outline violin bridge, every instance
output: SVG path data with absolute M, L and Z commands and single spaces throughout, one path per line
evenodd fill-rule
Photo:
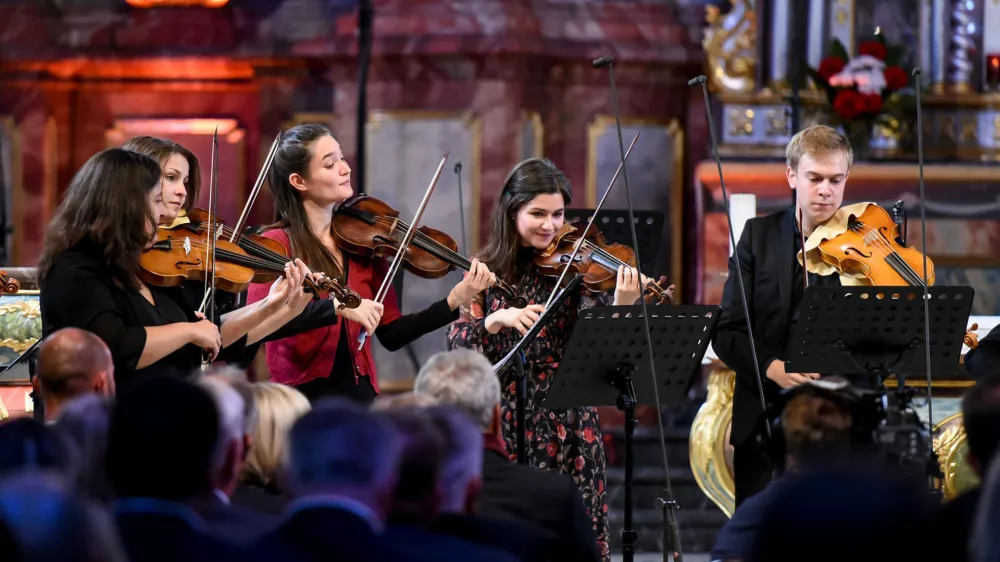
M 190 254 L 192 249 L 192 246 L 191 241 L 189 237 L 185 237 L 183 245 L 183 248 L 186 254 Z

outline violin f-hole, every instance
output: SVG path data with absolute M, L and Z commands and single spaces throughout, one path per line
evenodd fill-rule
M 179 270 L 184 268 L 184 266 L 189 266 L 194 267 L 202 265 L 202 260 L 196 260 L 194 261 L 181 261 L 175 262 L 175 268 Z
M 856 248 L 850 247 L 845 250 L 845 254 L 849 255 L 853 252 L 865 258 L 871 258 L 873 254 L 870 251 L 867 255 Z

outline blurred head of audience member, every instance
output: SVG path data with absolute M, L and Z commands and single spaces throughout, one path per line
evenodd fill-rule
M 123 562 L 127 560 L 115 527 L 107 513 L 75 495 L 59 475 L 26 471 L 12 474 L 0 481 L 0 518 L 5 522 L 16 545 L 18 557 L 8 558 L 3 551 L 8 546 L 0 539 L 0 559 L 39 562 Z
M 501 437 L 500 412 L 501 389 L 499 381 L 489 361 L 480 353 L 465 348 L 434 354 L 421 368 L 415 382 L 414 393 L 427 395 L 435 399 L 439 404 L 457 407 L 471 416 L 485 434 L 496 437 Z
M 368 411 L 362 406 L 347 399 L 329 398 L 318 402 L 294 424 L 289 436 L 289 451 L 284 488 L 298 501 L 313 497 L 321 497 L 328 501 L 344 500 L 355 506 L 363 506 L 368 516 L 379 528 L 384 528 L 393 500 L 400 467 L 400 450 L 395 430 L 385 417 Z
M 119 498 L 150 498 L 183 503 L 212 493 L 216 485 L 218 471 L 225 461 L 226 447 L 220 438 L 221 427 L 219 411 L 209 393 L 195 384 L 171 378 L 151 378 L 134 385 L 119 396 L 111 417 L 108 440 L 107 467 L 112 487 Z
M 70 399 L 85 394 L 114 395 L 115 391 L 113 360 L 108 347 L 98 336 L 77 328 L 64 328 L 50 334 L 39 346 L 37 365 L 37 374 L 32 381 L 34 391 L 42 397 L 46 420 L 56 419 L 63 404 Z
M 246 483 L 267 488 L 277 488 L 278 476 L 287 455 L 289 433 L 295 422 L 312 408 L 307 398 L 293 387 L 273 382 L 258 382 L 251 385 L 252 400 L 256 412 L 251 430 L 251 446 L 247 456 L 243 474 L 243 479 Z
M 445 448 L 443 466 L 438 479 L 441 496 L 439 513 L 446 514 L 475 515 L 475 499 L 482 487 L 483 455 L 483 437 L 481 428 L 468 414 L 454 407 L 446 406 L 436 406 L 425 409 L 425 413 L 443 437 Z
M 440 512 L 443 494 L 440 479 L 445 460 L 445 438 L 425 413 L 426 406 L 409 406 L 414 403 L 425 404 L 434 402 L 426 397 L 401 396 L 395 400 L 384 400 L 372 408 L 374 412 L 385 417 L 394 427 L 401 440 L 401 455 L 398 481 L 389 521 L 396 524 L 427 525 L 434 521 Z M 396 409 L 395 404 L 403 404 Z
M 198 384 L 209 392 L 215 402 L 219 415 L 220 427 L 219 441 L 221 452 L 213 469 L 214 490 L 228 498 L 234 491 L 238 483 L 243 469 L 246 451 L 245 427 L 246 409 L 243 400 L 240 395 L 228 381 L 218 377 L 202 378 Z
M 67 438 L 54 428 L 32 418 L 21 417 L 0 423 L 0 475 L 7 472 L 19 470 L 51 470 L 61 474 L 68 479 L 75 478 L 77 467 L 73 446 L 68 442 Z
M 415 409 L 424 408 L 436 405 L 438 401 L 427 395 L 418 394 L 414 392 L 404 392 L 399 394 L 387 395 L 382 395 L 376 398 L 372 406 L 372 410 L 376 412 L 381 412 L 404 409 Z
M 782 411 L 781 422 L 785 446 L 785 470 L 789 472 L 799 472 L 812 466 L 824 466 L 845 460 L 849 457 L 851 446 L 852 416 L 849 406 L 845 403 L 823 395 L 803 392 L 790 399 Z
M 113 495 L 104 465 L 107 449 L 108 428 L 113 405 L 113 398 L 93 394 L 81 396 L 67 402 L 61 410 L 55 427 L 61 433 L 75 446 L 78 469 L 75 482 L 76 492 L 96 503 L 107 505 L 113 500 Z
M 252 442 L 253 431 L 257 421 L 257 408 L 252 389 L 253 385 L 249 380 L 245 370 L 229 365 L 213 366 L 207 371 L 202 374 L 201 380 L 218 380 L 229 384 L 239 395 L 242 399 L 244 404 L 244 432 L 245 436 L 244 451 L 248 455 Z
M 1000 446 L 1000 377 L 983 379 L 965 393 L 962 403 L 963 421 L 967 436 L 968 452 L 968 460 L 971 466 L 981 478 L 985 478 L 988 471 L 988 465 Z

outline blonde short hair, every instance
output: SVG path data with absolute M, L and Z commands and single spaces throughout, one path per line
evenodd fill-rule
M 842 134 L 829 126 L 821 125 L 813 125 L 796 133 L 786 147 L 786 160 L 788 167 L 796 171 L 801 158 L 806 155 L 824 154 L 836 151 L 843 151 L 847 157 L 848 170 L 853 162 L 853 151 L 849 140 Z
M 273 483 L 279 470 L 283 466 L 288 446 L 289 433 L 293 425 L 300 417 L 311 409 L 311 404 L 303 394 L 290 386 L 271 382 L 260 382 L 252 384 L 252 392 L 257 410 L 257 418 L 255 426 L 252 430 L 252 440 L 243 475 L 254 477 L 265 485 Z

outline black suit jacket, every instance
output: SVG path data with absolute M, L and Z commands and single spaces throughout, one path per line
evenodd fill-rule
M 564 555 L 563 559 L 581 561 L 600 561 L 593 521 L 587 514 L 580 491 L 571 476 L 565 474 L 538 469 L 516 463 L 488 448 L 484 452 L 483 475 L 483 485 L 478 498 L 478 511 L 482 516 L 507 517 L 527 522 L 554 533 L 559 537 L 559 549 Z
M 978 346 L 967 353 L 964 359 L 964 366 L 969 376 L 976 381 L 986 380 L 1000 375 L 1000 324 L 991 330 L 985 337 L 980 340 Z
M 149 562 L 231 562 L 263 559 L 254 556 L 240 548 L 208 535 L 192 527 L 191 522 L 171 514 L 163 513 L 118 513 L 115 518 L 123 546 L 130 560 Z
M 729 276 L 725 286 L 722 301 L 722 312 L 712 344 L 713 349 L 720 359 L 736 373 L 731 436 L 730 443 L 737 446 L 753 435 L 763 415 L 740 290 L 735 259 L 739 256 L 756 351 L 765 398 L 769 404 L 777 398 L 781 387 L 766 377 L 767 366 L 773 359 L 784 359 L 792 310 L 794 264 L 796 259 L 794 218 L 791 212 L 783 211 L 763 217 L 753 218 L 747 221 L 733 257 L 729 261 Z
M 225 503 L 220 499 L 213 495 L 210 503 L 198 510 L 207 525 L 209 534 L 234 544 L 243 545 L 251 543 L 273 528 L 276 523 L 275 518 L 240 506 Z
M 518 520 L 494 517 L 468 516 L 453 514 L 439 516 L 431 527 L 433 532 L 458 538 L 480 545 L 502 550 L 514 555 L 524 562 L 549 562 L 562 561 L 571 562 L 570 558 L 565 558 L 560 546 L 560 538 L 550 531 Z

